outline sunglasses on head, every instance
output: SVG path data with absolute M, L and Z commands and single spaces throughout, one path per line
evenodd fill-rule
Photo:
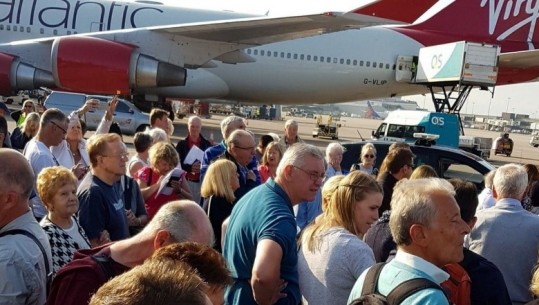
M 363 156 L 366 158 L 372 158 L 376 157 L 372 154 L 367 154 Z

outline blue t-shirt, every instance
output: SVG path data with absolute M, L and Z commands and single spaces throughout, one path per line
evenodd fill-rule
M 235 283 L 225 292 L 225 301 L 227 305 L 238 304 L 257 304 L 254 300 L 250 280 L 256 254 L 256 248 L 259 241 L 265 239 L 269 239 L 276 242 L 281 246 L 283 254 L 280 271 L 280 278 L 286 281 L 288 285 L 283 291 L 288 296 L 279 300 L 276 304 L 299 304 L 301 297 L 298 283 L 296 235 L 296 225 L 291 202 L 284 190 L 270 178 L 266 183 L 255 188 L 245 195 L 235 206 L 232 212 L 226 234 L 223 252 Z
M 124 208 L 122 189 L 119 181 L 110 186 L 94 175 L 88 174 L 78 187 L 77 195 L 80 203 L 79 212 L 79 221 L 89 239 L 99 238 L 102 231 L 107 230 L 110 236 L 111 241 L 121 240 L 130 237 L 126 215 Z

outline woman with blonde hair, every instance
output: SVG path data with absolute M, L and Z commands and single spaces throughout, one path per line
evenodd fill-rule
M 78 180 L 70 170 L 61 166 L 56 166 L 43 169 L 39 174 L 37 178 L 37 192 L 48 212 L 46 216 L 41 220 L 40 225 L 48 236 L 51 249 L 53 265 L 53 274 L 66 264 L 70 262 L 73 255 L 77 250 L 90 248 L 90 243 L 83 229 L 79 224 L 76 216 L 79 206 L 79 202 L 76 193 Z
M 203 203 L 203 207 L 209 218 L 213 228 L 215 237 L 223 240 L 222 227 L 223 221 L 230 216 L 233 207 L 235 199 L 234 191 L 238 189 L 240 185 L 236 166 L 232 161 L 224 159 L 218 159 L 209 166 L 201 187 L 201 195 L 204 199 Z M 220 252 L 222 251 L 221 242 L 216 242 L 214 248 Z
M 354 171 L 342 179 L 339 183 L 323 213 L 310 225 L 303 232 L 300 239 L 300 248 L 298 255 L 299 286 L 304 304 L 347 304 L 347 300 L 353 286 L 363 271 L 375 263 L 373 252 L 362 240 L 363 236 L 374 222 L 378 219 L 378 210 L 382 201 L 382 189 L 374 179 L 369 175 L 360 171 Z
M 30 99 L 28 99 L 23 102 L 21 109 L 11 113 L 11 116 L 16 123 L 17 128 L 22 126 L 22 125 L 25 121 L 28 115 L 31 113 L 37 112 L 34 102 Z
M 362 171 L 370 175 L 376 176 L 379 170 L 374 167 L 376 160 L 377 155 L 377 151 L 373 143 L 367 143 L 362 147 L 361 151 L 359 161 L 360 159 L 360 163 L 354 163 L 351 168 L 350 172 L 357 170 Z
M 142 168 L 135 174 L 135 181 L 139 184 L 150 221 L 161 207 L 171 201 L 182 199 L 192 200 L 192 196 L 188 185 L 185 178 L 186 172 L 177 168 L 179 161 L 179 157 L 177 151 L 171 144 L 164 142 L 158 142 L 151 147 L 149 151 L 149 165 Z M 178 170 L 178 175 L 171 176 L 165 187 L 159 193 L 163 179 L 173 170 Z
M 438 176 L 434 168 L 428 165 L 423 164 L 425 165 L 421 165 L 414 169 L 410 177 L 410 179 L 432 178 L 438 178 Z
M 260 174 L 261 178 L 261 182 L 264 183 L 270 178 L 275 178 L 276 174 L 276 170 L 283 155 L 283 150 L 281 145 L 277 142 L 270 142 L 266 147 L 262 159 L 262 163 L 258 166 L 258 170 Z
M 12 148 L 20 150 L 24 150 L 27 143 L 36 135 L 39 128 L 39 124 L 40 118 L 39 113 L 33 112 L 26 116 L 25 120 L 20 127 L 16 127 L 10 137 Z

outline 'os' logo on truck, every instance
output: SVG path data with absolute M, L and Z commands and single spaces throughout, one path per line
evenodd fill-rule
M 431 119 L 431 123 L 434 125 L 443 126 L 444 124 L 444 118 L 442 117 L 432 117 Z

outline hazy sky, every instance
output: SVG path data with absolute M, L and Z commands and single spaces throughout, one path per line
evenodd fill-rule
M 164 3 L 185 6 L 214 9 L 217 10 L 229 10 L 259 14 L 281 15 L 288 14 L 304 14 L 309 12 L 332 11 L 346 11 L 358 6 L 358 3 L 366 3 L 355 0 L 310 1 L 300 0 L 204 0 L 200 1 L 186 0 L 160 0 Z M 505 111 L 529 114 L 533 118 L 539 118 L 539 83 L 535 82 L 533 83 L 512 85 L 495 87 L 494 95 L 491 99 L 491 93 L 474 89 L 468 98 L 462 110 L 463 113 L 469 113 L 499 115 Z M 419 106 L 434 110 L 433 104 L 430 95 L 424 96 L 415 96 L 405 97 L 405 99 L 415 100 Z

